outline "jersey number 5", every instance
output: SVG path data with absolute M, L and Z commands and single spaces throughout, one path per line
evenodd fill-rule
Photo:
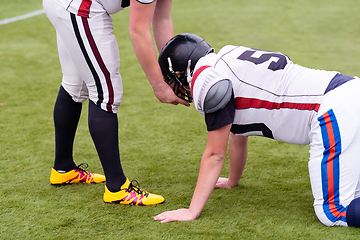
M 273 57 L 278 58 L 277 62 L 276 60 L 271 61 L 268 67 L 269 70 L 275 71 L 279 70 L 284 69 L 287 63 L 287 59 L 286 56 L 279 53 L 270 52 L 266 52 L 254 50 L 247 50 L 241 54 L 237 59 L 251 62 L 257 65 L 268 61 Z M 262 54 L 258 57 L 253 57 L 252 55 L 256 52 L 261 52 Z

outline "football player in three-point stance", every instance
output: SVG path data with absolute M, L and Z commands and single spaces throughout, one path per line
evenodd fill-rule
M 118 134 L 118 123 L 117 114 L 123 95 L 121 76 L 119 72 L 120 61 L 118 47 L 113 31 L 112 19 L 110 15 L 120 11 L 131 4 L 130 10 L 129 29 L 135 53 L 159 101 L 166 103 L 190 105 L 185 101 L 178 98 L 164 81 L 158 63 L 150 29 L 152 24 L 157 49 L 161 49 L 168 40 L 174 36 L 171 16 L 172 0 L 43 0 L 43 4 L 47 17 L 56 29 L 58 50 L 63 76 L 62 82 L 54 108 L 55 138 L 55 163 L 51 171 L 50 182 L 54 185 L 68 184 L 81 182 L 86 183 L 97 183 L 106 181 L 104 197 L 104 202 L 137 205 L 150 205 L 164 202 L 164 197 L 143 191 L 125 176 L 120 161 Z M 83 167 L 88 165 L 76 165 L 73 159 L 73 144 L 83 102 L 89 99 L 89 110 L 88 123 L 90 132 L 102 165 L 105 175 L 88 173 Z
M 207 144 L 201 160 L 198 181 L 189 208 L 165 212 L 153 217 L 162 222 L 195 220 L 200 214 L 214 188 L 230 188 L 238 185 L 243 172 L 247 158 L 247 136 L 258 135 L 289 143 L 304 145 L 310 143 L 310 159 L 308 164 L 313 195 L 315 212 L 319 220 L 328 227 L 337 225 L 360 227 L 360 161 L 358 151 L 360 147 L 360 110 L 356 110 L 360 102 L 360 78 L 342 75 L 338 72 L 311 69 L 294 64 L 287 56 L 277 52 L 271 52 L 239 46 L 225 46 L 216 55 L 210 45 L 199 36 L 192 34 L 180 34 L 171 39 L 163 48 L 158 59 L 166 82 L 173 87 L 175 94 L 193 103 L 198 111 L 204 114 L 208 132 Z M 221 178 L 220 176 L 226 156 L 229 143 L 230 168 L 228 178 Z

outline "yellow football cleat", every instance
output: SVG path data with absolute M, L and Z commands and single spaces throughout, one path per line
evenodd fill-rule
M 81 182 L 82 183 L 89 183 L 87 184 L 105 182 L 105 176 L 100 174 L 89 173 L 81 167 L 86 167 L 87 169 L 88 165 L 83 163 L 79 165 L 78 164 L 77 168 L 65 173 L 61 173 L 57 172 L 53 167 L 51 171 L 50 182 L 51 184 L 57 186 Z
M 122 186 L 120 191 L 116 192 L 110 192 L 106 186 L 105 185 L 104 202 L 109 203 L 119 204 L 132 205 L 153 205 L 163 203 L 165 200 L 162 196 L 154 194 L 149 193 L 141 189 L 140 188 L 138 182 L 134 179 L 131 183 L 128 178 L 127 178 L 126 182 Z

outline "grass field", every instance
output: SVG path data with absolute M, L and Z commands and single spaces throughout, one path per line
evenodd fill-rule
M 162 104 L 158 102 L 137 61 L 132 49 L 127 28 L 128 9 L 113 16 L 115 34 L 118 40 L 121 57 L 121 71 L 124 87 L 124 98 L 119 114 L 120 148 L 123 168 L 128 178 L 138 180 L 144 189 L 164 196 L 167 200 L 163 205 L 146 207 L 123 206 L 104 204 L 102 198 L 105 184 L 91 185 L 80 184 L 56 188 L 50 185 L 49 178 L 54 156 L 54 130 L 52 116 L 53 107 L 61 80 L 61 71 L 57 54 L 54 29 L 44 14 L 28 19 L 0 26 L 0 239 L 236 239 L 360 239 L 360 229 L 339 227 L 329 228 L 322 225 L 316 218 L 312 205 L 313 201 L 307 167 L 309 146 L 290 145 L 259 137 L 250 137 L 248 164 L 239 186 L 229 190 L 218 189 L 213 192 L 199 219 L 192 222 L 180 222 L 161 224 L 151 218 L 161 212 L 188 206 L 196 183 L 200 160 L 206 141 L 206 130 L 203 118 L 195 109 Z M 339 71 L 351 76 L 360 74 L 359 60 L 360 52 L 359 0 L 261 0 L 255 1 L 233 0 L 214 1 L 198 0 L 173 0 L 173 19 L 176 33 L 193 32 L 205 38 L 217 51 L 226 44 L 241 45 L 285 53 L 295 62 L 308 67 Z M 77 163 L 88 162 L 91 171 L 103 172 L 87 128 L 87 102 L 84 106 L 75 142 L 74 155 Z M 0 0 L 1 5 L 0 20 L 42 9 L 41 0 Z M 228 161 L 221 175 L 228 176 Z

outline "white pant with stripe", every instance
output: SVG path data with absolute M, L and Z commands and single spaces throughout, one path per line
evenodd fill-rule
M 354 198 L 360 197 L 360 112 L 359 103 L 360 105 L 360 79 L 356 78 L 332 90 L 325 95 L 317 116 L 312 123 L 310 135 L 311 142 L 310 147 L 310 160 L 308 164 L 313 195 L 314 197 L 314 208 L 317 216 L 322 223 L 328 226 L 333 226 L 338 225 L 347 226 L 346 217 L 347 207 Z
M 86 18 L 78 16 L 67 11 L 55 3 L 51 0 L 44 0 L 43 5 L 47 16 L 56 29 L 59 57 L 63 74 L 62 85 L 65 89 L 72 97 L 75 102 L 83 102 L 88 99 L 108 112 L 117 113 L 121 102 L 123 93 L 121 76 L 119 72 L 120 60 L 118 46 L 113 31 L 112 18 L 105 12 L 95 14 L 90 18 Z

